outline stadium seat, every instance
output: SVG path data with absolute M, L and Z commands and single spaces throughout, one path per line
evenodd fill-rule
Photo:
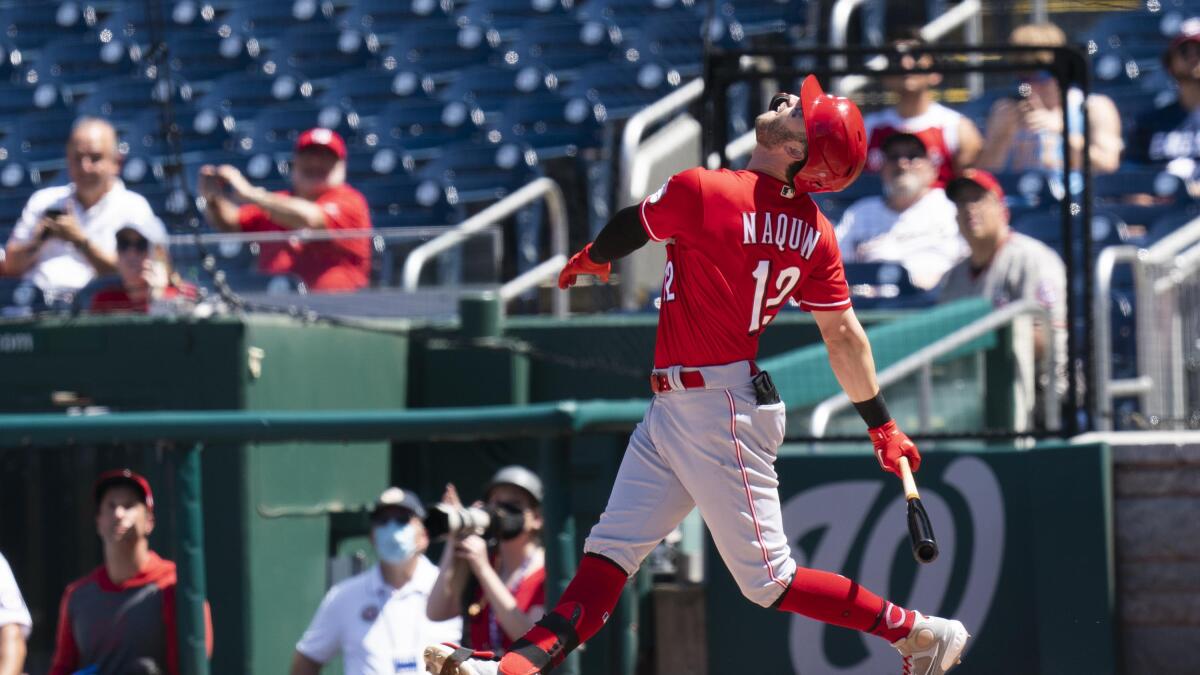
M 37 48 L 49 41 L 66 36 L 82 36 L 95 26 L 97 19 L 96 10 L 90 3 L 58 2 L 28 2 L 8 3 L 0 12 L 0 32 L 19 49 Z
M 855 308 L 867 309 L 884 307 L 893 308 L 926 306 L 934 303 L 935 298 L 934 294 L 913 285 L 908 271 L 900 264 L 888 262 L 854 262 L 845 264 L 845 273 Z
M 356 125 L 350 125 L 356 120 L 338 116 L 332 117 L 323 114 L 323 108 L 311 101 L 293 103 L 268 107 L 247 122 L 238 125 L 242 133 L 236 144 L 239 151 L 250 153 L 279 153 L 290 154 L 300 133 L 312 127 L 323 126 L 334 130 L 344 137 L 352 138 L 356 131 Z
M 623 33 L 613 24 L 598 20 L 579 21 L 565 18 L 534 19 L 521 28 L 514 39 L 503 42 L 499 48 L 506 64 L 521 66 L 528 63 L 541 64 L 554 71 L 603 62 L 613 62 L 623 57 L 620 48 Z
M 378 49 L 378 43 L 352 31 L 344 31 L 330 24 L 299 25 L 280 36 L 277 44 L 264 60 L 264 64 L 276 63 L 304 73 L 310 77 L 321 78 L 365 67 L 374 57 Z
M 68 109 L 63 90 L 57 85 L 53 83 L 43 83 L 31 86 L 20 84 L 0 83 L 0 127 L 4 126 L 15 116 L 32 111 L 60 111 Z
M 461 205 L 452 205 L 447 201 L 445 189 L 434 180 L 402 175 L 395 175 L 351 184 L 364 195 L 370 209 L 373 227 L 377 229 L 397 227 L 436 226 L 452 224 L 462 220 L 463 214 Z
M 413 0 L 409 2 L 393 0 L 358 0 L 337 18 L 337 24 L 342 30 L 359 32 L 365 36 L 377 36 L 383 41 L 389 40 L 391 34 L 412 30 L 416 26 L 432 26 L 449 24 L 448 16 L 456 4 L 451 0 Z
M 167 46 L 167 60 L 173 74 L 186 80 L 194 82 L 209 81 L 231 73 L 250 70 L 254 67 L 261 53 L 257 44 L 253 44 L 253 49 L 248 49 L 239 36 L 223 37 L 215 33 L 204 32 L 197 34 L 190 34 L 171 38 Z
M 217 80 L 195 103 L 197 122 L 206 126 L 219 122 L 224 116 L 231 116 L 236 123 L 252 117 L 265 108 L 278 103 L 302 101 L 312 96 L 313 90 L 312 83 L 302 74 L 289 70 L 277 71 L 273 74 L 266 74 L 260 70 L 246 73 L 232 73 Z
M 385 70 L 399 71 L 414 67 L 429 73 L 440 73 L 486 63 L 495 55 L 481 28 L 472 26 L 458 27 L 448 22 L 434 25 L 421 24 L 409 27 L 396 35 L 380 59 Z
M 45 299 L 41 291 L 30 282 L 17 278 L 0 278 L 0 317 L 27 317 L 46 308 Z
M 515 97 L 538 97 L 557 89 L 557 80 L 548 72 L 532 66 L 516 69 L 482 65 L 461 70 L 456 79 L 438 93 L 438 98 L 448 103 L 459 101 L 482 110 L 487 114 L 497 113 Z
M 810 2 L 806 0 L 739 0 L 735 2 L 722 2 L 717 7 L 716 16 L 725 20 L 730 24 L 739 26 L 747 37 L 798 30 L 803 28 L 808 15 Z M 704 6 L 696 8 L 701 12 L 707 11 Z
M 76 117 L 74 110 L 47 111 L 29 112 L 20 116 L 13 122 L 10 133 L 6 135 L 3 142 L 9 160 L 17 160 L 27 164 L 49 159 L 62 159 L 64 152 L 64 146 Z
M 567 101 L 567 107 L 575 107 L 570 116 L 578 118 L 581 103 L 594 107 L 600 106 L 603 112 L 598 118 L 602 120 L 624 119 L 647 105 L 665 96 L 685 82 L 686 78 L 670 64 L 645 59 L 636 63 L 626 61 L 615 63 L 600 63 L 569 71 L 560 71 L 562 79 L 568 83 L 561 87 L 561 97 Z
M 260 43 L 263 39 L 277 37 L 292 28 L 310 23 L 319 23 L 332 21 L 335 11 L 333 3 L 328 0 L 297 0 L 293 1 L 263 2 L 238 2 L 230 12 L 212 23 L 216 32 L 222 36 L 240 36 L 244 42 L 255 41 Z
M 134 77 L 119 77 L 99 81 L 89 87 L 92 91 L 75 108 L 79 115 L 95 116 L 113 120 L 123 120 L 140 116 L 149 108 L 155 107 L 166 100 L 169 88 L 166 80 L 157 81 Z M 193 94 L 192 87 L 185 82 L 176 80 L 172 84 L 173 93 L 171 100 L 175 109 L 184 108 L 190 104 Z
M 556 156 L 560 154 L 573 155 L 579 148 L 600 147 L 604 141 L 603 131 L 606 118 L 606 110 L 602 104 L 594 104 L 582 98 L 566 100 L 552 93 L 545 93 L 539 96 L 519 96 L 512 99 L 495 118 L 492 126 L 499 131 L 502 140 L 528 145 L 537 149 L 542 157 Z M 546 152 L 549 148 L 560 148 L 562 153 Z
M 582 21 L 612 21 L 624 29 L 635 27 L 656 16 L 696 16 L 696 2 L 692 0 L 589 0 L 577 10 L 576 15 Z
M 569 14 L 573 4 L 570 0 L 474 0 L 455 12 L 455 21 L 460 25 L 475 25 L 504 34 L 518 29 L 534 20 L 565 16 Z
M 135 57 L 140 56 L 140 52 L 112 42 L 105 44 L 90 36 L 57 38 L 46 43 L 27 61 L 21 77 L 28 84 L 51 82 L 72 86 L 120 75 L 133 75 L 135 71 Z
M 1092 214 L 1091 235 L 1094 246 L 1093 251 L 1098 252 L 1104 246 L 1128 243 L 1136 239 L 1131 233 L 1127 224 L 1120 214 L 1110 209 L 1097 209 Z M 1060 213 L 1052 211 L 1026 215 L 1012 222 L 1013 229 L 1042 241 L 1056 250 L 1062 250 L 1062 217 Z
M 484 121 L 482 113 L 461 101 L 446 103 L 434 99 L 422 98 L 409 100 L 396 101 L 390 104 L 372 121 L 365 122 L 360 129 L 359 135 L 362 142 L 372 147 L 401 147 L 411 152 L 427 149 L 434 151 L 447 144 L 468 139 L 478 133 Z
M 232 133 L 236 126 L 235 120 L 229 115 L 223 116 L 212 110 L 199 112 L 189 107 L 172 107 L 173 126 L 177 130 L 182 151 L 187 152 L 214 150 L 233 150 L 234 138 Z M 129 122 L 130 133 L 128 140 L 130 146 L 145 149 L 157 146 L 167 152 L 163 130 L 163 110 L 151 107 Z
M 466 143 L 443 148 L 439 156 L 419 167 L 416 173 L 417 177 L 434 180 L 445 186 L 449 202 L 467 204 L 494 201 L 503 197 L 541 175 L 540 168 L 530 164 L 528 155 L 519 153 L 513 162 L 499 151 L 505 146 L 481 143 Z
M 432 92 L 432 85 L 426 92 L 423 82 L 423 75 L 409 71 L 362 70 L 343 74 L 336 79 L 319 95 L 323 115 L 356 116 L 360 118 L 379 114 L 389 103 L 411 96 L 421 96 Z

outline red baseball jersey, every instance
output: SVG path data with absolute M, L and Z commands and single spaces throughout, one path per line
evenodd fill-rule
M 868 135 L 868 156 L 867 171 L 879 171 L 883 164 L 882 142 L 891 135 L 898 133 L 909 133 L 918 137 L 926 146 L 929 158 L 938 170 L 935 187 L 944 187 L 954 176 L 953 161 L 959 147 L 959 128 L 963 115 L 938 103 L 933 103 L 927 111 L 915 117 L 903 118 L 892 108 L 868 115 L 864 121 Z
M 678 173 L 641 203 L 641 221 L 650 239 L 668 242 L 656 344 L 655 367 L 717 365 L 756 358 L 759 335 L 789 299 L 805 310 L 835 310 L 849 307 L 851 303 L 833 227 L 807 194 L 797 194 L 790 184 L 754 171 L 708 170 L 697 168 Z

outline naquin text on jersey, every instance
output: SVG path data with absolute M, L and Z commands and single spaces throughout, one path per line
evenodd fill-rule
M 806 260 L 810 259 L 821 234 L 819 230 L 805 220 L 782 213 L 776 215 L 766 212 L 760 215 L 756 212 L 742 212 L 742 218 L 744 238 L 743 244 L 770 245 L 777 247 L 781 251 L 788 249 L 796 251 Z

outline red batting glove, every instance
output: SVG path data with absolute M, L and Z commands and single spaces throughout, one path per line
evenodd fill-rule
M 875 454 L 883 470 L 900 476 L 899 459 L 903 457 L 908 457 L 911 471 L 915 474 L 919 468 L 921 457 L 916 445 L 899 429 L 894 420 L 890 420 L 883 425 L 869 429 L 869 433 L 874 447 Z
M 560 273 L 558 281 L 559 288 L 564 290 L 574 285 L 579 274 L 586 274 L 595 276 L 604 282 L 608 282 L 611 269 L 611 263 L 600 264 L 593 261 L 589 254 L 592 244 L 589 244 L 572 256 Z

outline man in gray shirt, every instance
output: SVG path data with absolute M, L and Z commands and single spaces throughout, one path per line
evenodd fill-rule
M 950 269 L 942 279 L 939 299 L 943 302 L 969 297 L 986 297 L 997 307 L 1022 299 L 1033 299 L 1049 310 L 1052 320 L 1053 343 L 1057 358 L 1056 388 L 1061 395 L 1066 390 L 1066 278 L 1064 264 L 1057 253 L 1040 241 L 1012 230 L 1009 224 L 1009 213 L 1004 201 L 1004 193 L 995 177 L 983 170 L 967 169 L 947 184 L 946 193 L 956 206 L 959 231 L 969 247 L 970 255 Z M 1039 328 L 1034 333 L 1034 353 L 1039 365 L 1048 343 L 1046 331 Z M 1049 380 L 1049 374 L 1038 371 L 1037 378 L 1039 391 Z

